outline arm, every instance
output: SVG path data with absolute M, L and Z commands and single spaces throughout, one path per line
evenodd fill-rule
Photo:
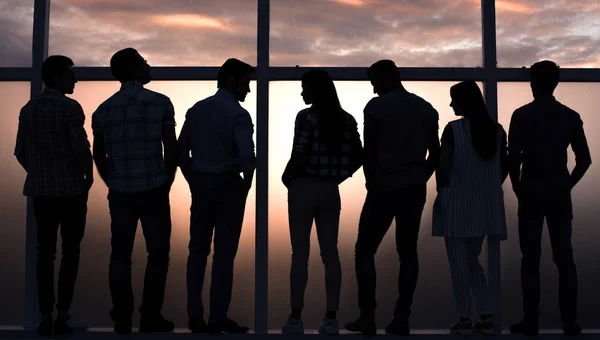
M 241 170 L 248 189 L 251 187 L 255 169 L 255 163 L 254 142 L 252 138 L 253 134 L 253 125 L 249 114 L 244 110 L 237 115 L 234 121 L 234 137 L 239 153 L 238 164 Z
M 170 185 L 174 182 L 178 164 L 178 148 L 175 127 L 175 115 L 173 106 L 170 101 L 169 101 L 165 115 L 163 126 L 162 139 L 164 150 L 165 167 Z
M 589 148 L 587 142 L 583 127 L 583 123 L 578 115 L 575 125 L 573 133 L 573 138 L 571 142 L 571 146 L 576 158 L 576 164 L 571 174 L 571 189 L 580 181 L 591 165 L 592 162 Z
M 508 177 L 509 169 L 508 147 L 507 142 L 507 135 L 505 131 L 502 126 L 499 124 L 498 125 L 501 130 L 501 139 L 500 152 L 501 174 L 501 183 L 504 183 L 507 177 Z
M 182 173 L 189 183 L 189 176 L 191 173 L 191 164 L 192 160 L 190 156 L 191 146 L 190 134 L 189 130 L 190 122 L 190 111 L 188 111 L 178 140 L 179 150 L 179 164 Z
M 76 156 L 78 166 L 85 176 L 88 186 L 88 190 L 92 185 L 94 180 L 93 169 L 93 161 L 90 149 L 90 144 L 84 126 L 85 116 L 82 108 L 78 103 L 73 111 L 69 113 L 68 119 L 69 133 L 69 140 Z
M 15 148 L 14 153 L 18 161 L 25 170 L 27 172 L 29 172 L 28 167 L 26 149 L 27 149 L 26 140 L 27 140 L 26 135 L 26 131 L 27 131 L 25 123 L 22 118 L 23 114 L 23 109 L 21 112 L 19 119 L 18 130 L 16 140 L 16 144 Z
M 292 179 L 293 174 L 300 170 L 306 161 L 306 154 L 303 152 L 299 152 L 294 149 L 282 176 L 282 181 L 287 188 Z
M 440 188 L 447 186 L 449 183 L 453 160 L 453 155 L 454 141 L 453 130 L 451 126 L 447 125 L 443 132 L 442 139 L 441 148 L 439 152 L 438 163 L 436 169 L 436 175 L 437 187 Z
M 93 147 L 93 159 L 96 165 L 99 175 L 106 184 L 107 179 L 108 167 L 108 160 L 105 145 L 104 136 L 100 128 L 97 123 L 96 118 L 95 112 L 92 117 L 92 126 L 94 138 Z
M 373 183 L 376 169 L 377 159 L 377 128 L 375 122 L 371 120 L 367 110 L 368 104 L 364 112 L 364 157 L 363 170 L 366 182 L 367 190 Z
M 512 117 L 509 129 L 508 140 L 508 170 L 515 195 L 519 197 L 521 193 L 520 185 L 522 155 L 524 144 L 523 127 L 522 122 L 516 110 Z
M 291 157 L 282 175 L 282 182 L 287 188 L 293 177 L 293 175 L 299 171 L 306 162 L 306 148 L 309 147 L 310 127 L 308 126 L 305 118 L 298 114 L 295 122 L 293 143 L 293 147 Z
M 426 162 L 426 179 L 428 182 L 431 177 L 436 169 L 440 155 L 440 145 L 438 132 L 439 128 L 438 122 L 439 118 L 437 111 L 435 113 L 436 118 L 436 122 L 429 132 L 428 152 L 428 156 Z M 432 108 L 434 111 L 436 110 Z
M 351 148 L 352 152 L 351 159 L 350 177 L 363 165 L 364 157 L 364 151 L 356 123 L 352 118 L 353 126 L 351 132 L 352 134 L 351 139 L 352 143 L 351 144 Z

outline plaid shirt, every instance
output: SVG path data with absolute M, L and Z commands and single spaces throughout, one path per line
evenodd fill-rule
M 351 114 L 345 112 L 346 118 L 346 123 L 341 152 L 335 152 L 330 151 L 327 144 L 323 141 L 319 139 L 319 134 L 318 115 L 308 107 L 298 113 L 295 124 L 295 132 L 293 146 L 294 152 L 306 153 L 306 163 L 300 172 L 313 176 L 329 178 L 344 179 L 350 177 L 362 164 L 361 156 L 362 154 L 362 147 L 356 121 Z
M 78 102 L 67 97 L 54 90 L 46 89 L 43 94 L 29 101 L 21 110 L 15 150 L 15 154 L 27 172 L 23 193 L 28 196 L 51 198 L 56 197 L 69 197 L 81 194 L 88 190 L 83 171 L 78 167 L 77 155 L 90 149 L 90 145 L 84 127 L 85 116 L 82 108 Z
M 92 116 L 92 128 L 95 135 L 102 135 L 108 160 L 108 166 L 106 183 L 110 190 L 125 193 L 135 193 L 144 192 L 162 186 L 168 181 L 163 154 L 162 136 L 164 126 L 175 126 L 174 108 L 169 98 L 164 95 L 145 89 L 140 82 L 128 82 L 123 84 L 120 90 L 99 106 Z

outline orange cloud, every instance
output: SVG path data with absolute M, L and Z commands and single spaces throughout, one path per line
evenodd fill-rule
M 158 15 L 153 17 L 152 20 L 154 23 L 165 26 L 177 27 L 190 28 L 209 28 L 221 30 L 230 30 L 229 26 L 226 26 L 224 22 L 218 19 L 210 17 L 200 15 L 190 14 L 172 14 L 168 15 Z
M 358 7 L 365 5 L 367 3 L 363 0 L 330 0 L 332 1 L 347 5 Z
M 517 3 L 506 0 L 497 0 L 496 3 L 496 11 L 498 12 L 502 12 L 525 13 L 530 13 L 534 12 L 534 9 L 522 3 Z

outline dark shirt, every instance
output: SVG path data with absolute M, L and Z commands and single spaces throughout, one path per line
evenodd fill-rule
M 552 95 L 541 98 L 537 98 L 532 102 L 516 110 L 513 114 L 509 131 L 509 153 L 512 165 L 521 162 L 521 189 L 524 195 L 540 198 L 551 198 L 569 194 L 572 186 L 570 175 L 567 165 L 567 149 L 570 145 L 576 157 L 576 161 L 588 164 L 591 163 L 591 157 L 583 127 L 583 123 L 578 113 L 557 101 Z
M 78 165 L 78 155 L 91 148 L 84 127 L 85 116 L 82 108 L 78 102 L 63 95 L 55 90 L 47 89 L 39 96 L 29 101 L 21 110 L 15 151 L 15 156 L 24 155 L 24 165 L 27 175 L 23 191 L 24 195 L 45 198 L 78 196 L 88 190 L 84 173 Z

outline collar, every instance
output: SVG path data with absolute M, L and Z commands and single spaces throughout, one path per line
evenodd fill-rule
M 534 101 L 540 102 L 555 101 L 556 101 L 555 97 L 552 95 L 541 95 L 539 96 L 534 98 Z
M 58 90 L 53 88 L 51 88 L 48 87 L 44 89 L 43 94 L 46 95 L 63 97 L 66 95 L 62 93 Z
M 121 88 L 121 90 L 122 90 L 130 88 L 143 88 L 143 84 L 141 82 L 137 81 L 129 81 L 122 83 Z
M 223 98 L 234 101 L 237 103 L 239 103 L 237 99 L 233 93 L 228 90 L 221 88 L 216 92 L 215 96 Z

